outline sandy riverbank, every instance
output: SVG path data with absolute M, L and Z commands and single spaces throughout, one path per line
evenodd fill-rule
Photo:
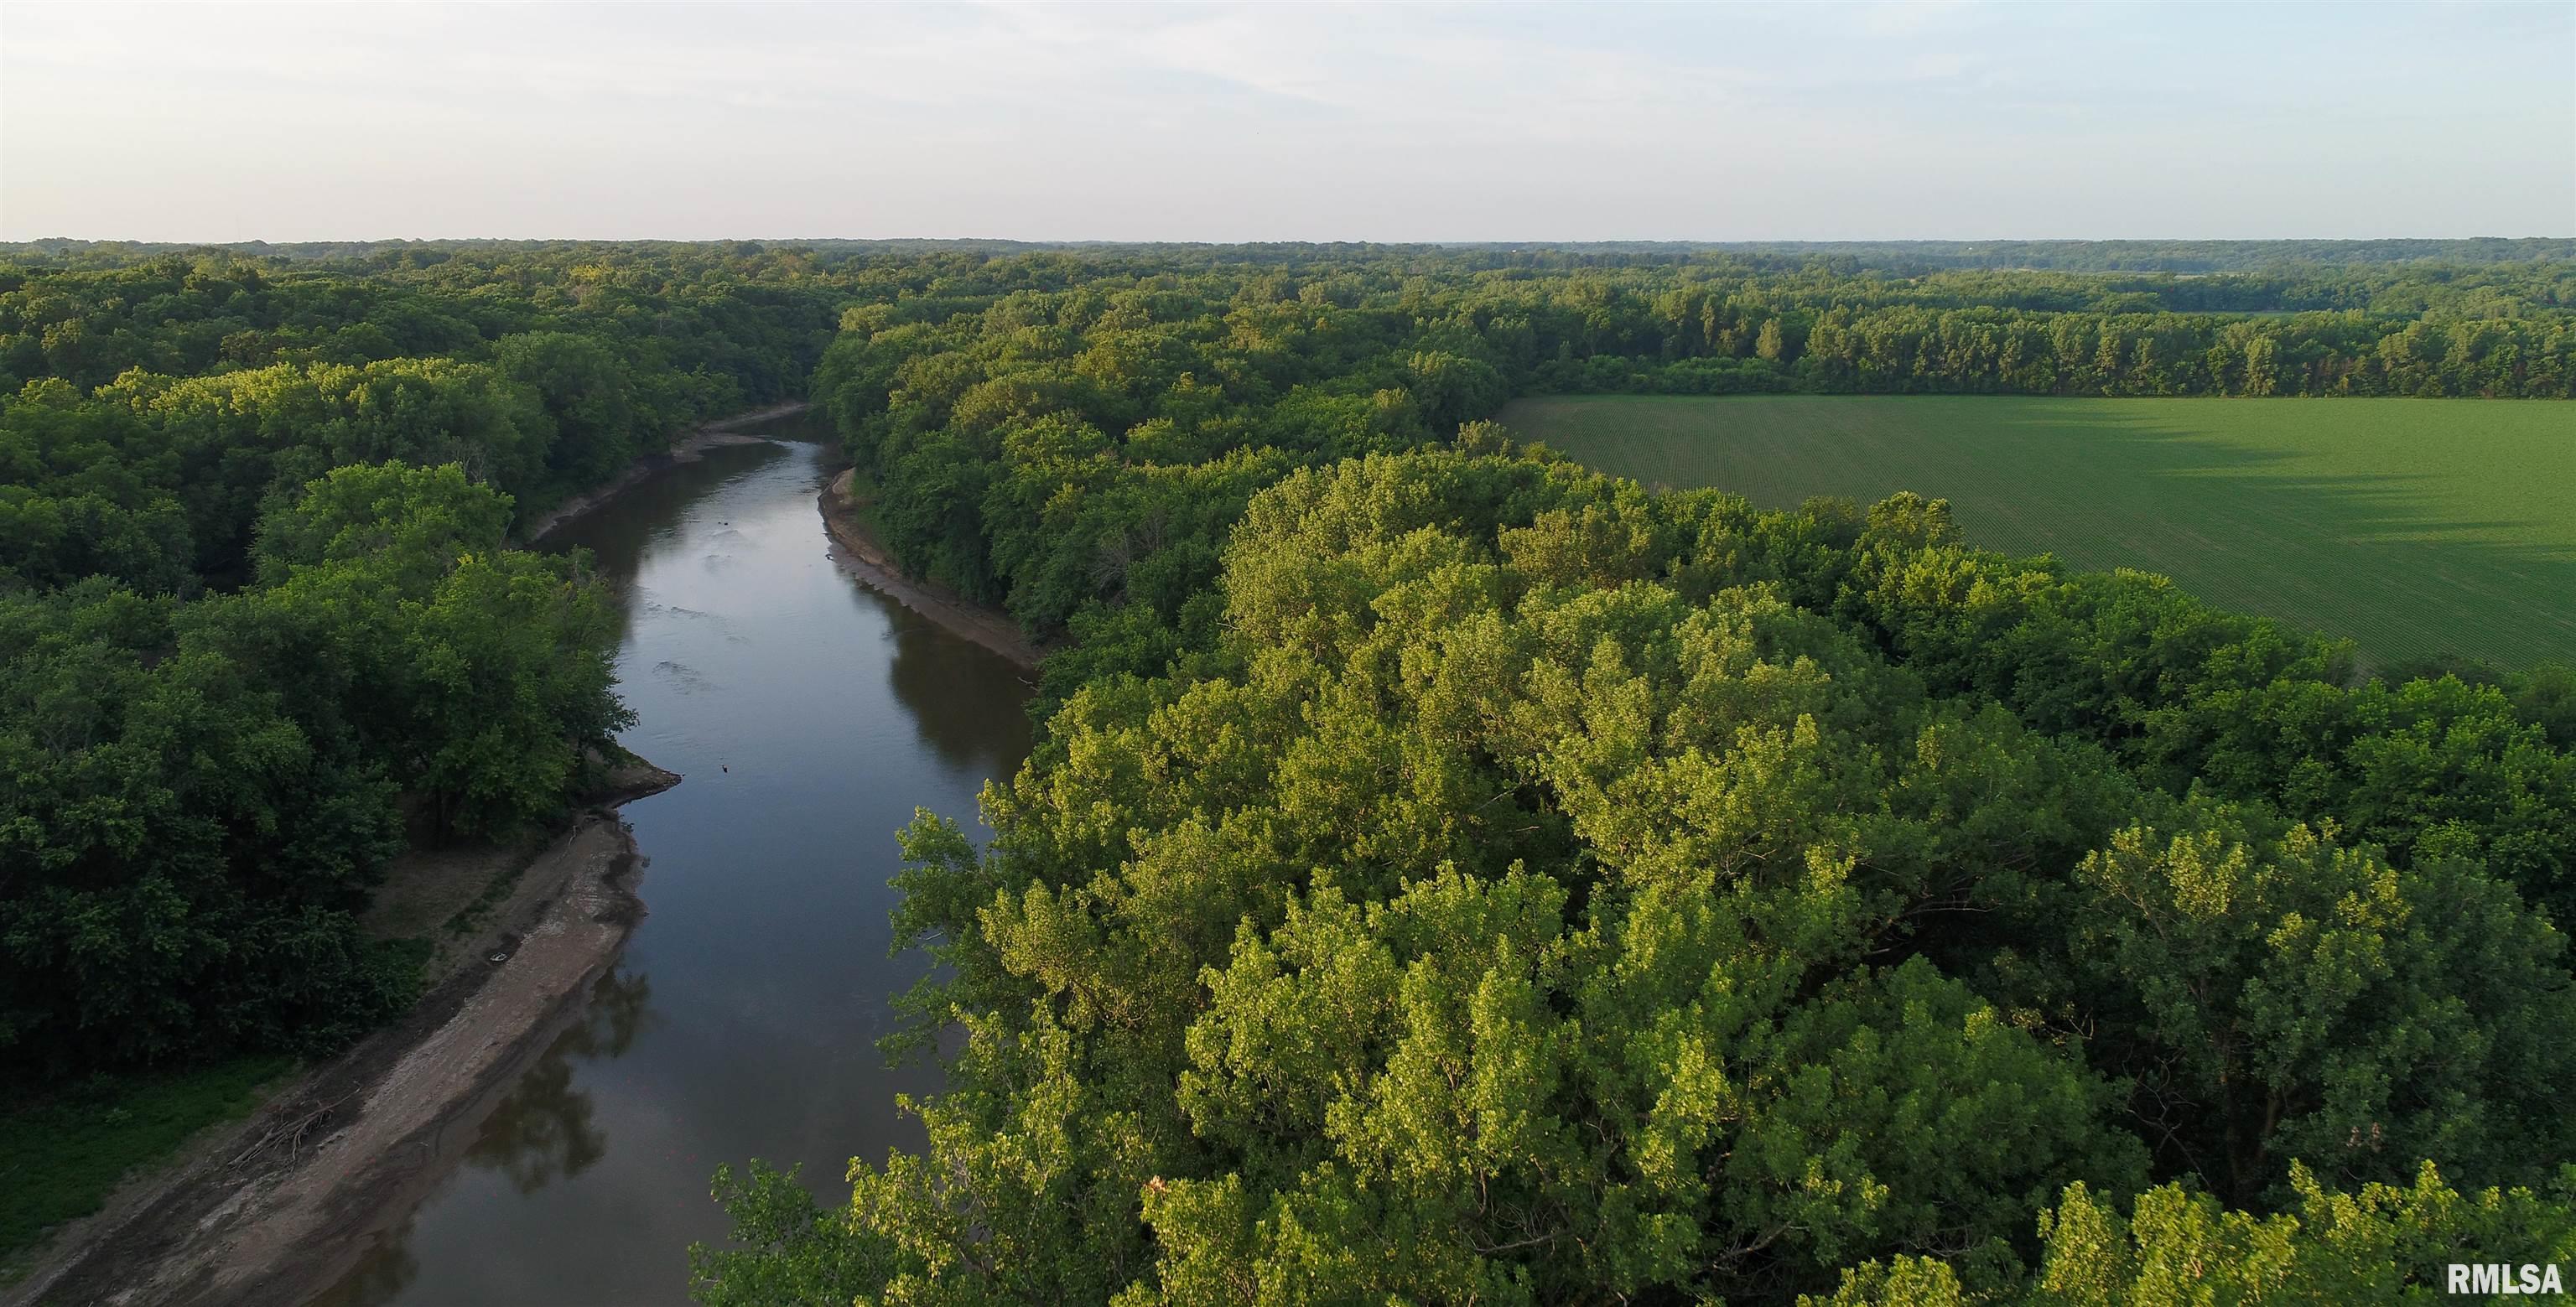
M 1044 654 L 1007 615 L 967 599 L 940 585 L 907 577 L 855 514 L 851 493 L 855 473 L 845 470 L 832 480 L 819 496 L 819 508 L 835 545 L 834 556 L 852 575 L 948 630 L 1006 657 L 1025 671 L 1034 672 Z
M 115 1195 L 104 1211 L 59 1234 L 46 1264 L 1 1296 L 8 1303 L 201 1305 L 297 1303 L 333 1283 L 453 1162 L 473 1137 L 472 1125 L 579 1012 L 592 985 L 610 968 L 644 909 L 632 886 L 641 860 L 631 833 L 609 806 L 592 807 L 534 856 L 481 932 L 411 1013 L 331 1062 L 306 1072 L 246 1122 L 195 1142 L 174 1166 Z M 669 787 L 678 776 L 648 769 L 630 773 L 606 802 L 618 803 Z
M 119 1189 L 102 1212 L 58 1230 L 30 1274 L 0 1293 L 0 1307 L 42 1303 L 216 1306 L 299 1303 L 334 1283 L 454 1167 L 484 1118 L 515 1081 L 583 1011 L 596 981 L 611 968 L 645 908 L 633 889 L 640 851 L 613 806 L 667 787 L 680 778 L 645 765 L 620 772 L 572 827 L 534 853 L 502 902 L 477 911 L 478 928 L 442 945 L 430 992 L 410 1014 L 329 1063 L 302 1071 L 247 1121 L 208 1131 L 168 1163 Z M 1042 654 L 1007 617 L 936 586 L 906 578 L 851 511 L 846 473 L 822 493 L 820 508 L 839 564 L 871 586 L 947 628 L 1033 670 Z M 756 441 L 732 428 L 796 411 L 791 404 L 702 429 L 671 455 L 645 460 L 608 490 L 548 516 L 543 529 L 713 444 Z
M 42 1303 L 200 1306 L 295 1303 L 329 1286 L 365 1252 L 369 1239 L 408 1211 L 472 1141 L 473 1125 L 579 1013 L 593 984 L 611 967 L 645 909 L 632 884 L 643 858 L 614 806 L 675 785 L 681 777 L 639 762 L 617 770 L 570 828 L 532 853 L 507 894 L 464 939 L 442 941 L 425 996 L 412 1012 L 327 1064 L 304 1070 L 243 1123 L 207 1131 L 168 1162 L 118 1188 L 100 1212 L 55 1230 L 23 1278 L 0 1290 L 0 1307 Z M 524 525 L 529 541 L 656 473 L 719 445 L 759 442 L 740 428 L 804 410 L 794 401 L 709 423 L 600 488 Z
M 534 542 L 562 523 L 596 509 L 643 480 L 668 467 L 697 460 L 705 450 L 719 446 L 759 443 L 765 438 L 744 432 L 742 428 L 804 411 L 810 406 L 804 401 L 791 401 L 705 423 L 675 441 L 669 450 L 640 457 L 615 479 L 588 493 L 569 500 L 521 524 L 514 537 L 523 542 Z
M 410 1013 L 331 1062 L 301 1072 L 242 1124 L 208 1130 L 165 1163 L 122 1184 L 98 1212 L 53 1231 L 22 1278 L 0 1290 L 0 1307 L 40 1304 L 292 1304 L 328 1286 L 365 1251 L 367 1238 L 401 1215 L 471 1141 L 471 1127 L 581 1009 L 591 985 L 613 964 L 644 908 L 631 883 L 642 857 L 614 807 L 675 785 L 681 777 L 638 761 L 617 770 L 570 828 L 531 854 L 508 895 L 465 938 L 440 941 L 425 997 Z M 796 400 L 706 423 L 598 489 L 522 524 L 519 538 L 530 542 L 660 471 L 718 445 L 759 442 L 740 428 L 803 411 Z

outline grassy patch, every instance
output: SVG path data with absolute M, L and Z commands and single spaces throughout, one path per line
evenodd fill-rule
M 527 868 L 528 859 L 514 857 L 509 863 L 493 873 L 478 896 L 444 922 L 444 929 L 450 936 L 460 936 L 474 932 L 482 927 L 492 910 L 507 900 Z
M 102 1079 L 39 1098 L 18 1099 L 0 1107 L 0 1269 L 0 1279 L 14 1278 L 14 1264 L 53 1225 L 97 1211 L 107 1195 L 131 1169 L 163 1161 L 201 1128 L 248 1114 L 263 1099 L 262 1089 L 294 1065 L 287 1057 L 256 1057 L 230 1061 L 187 1072 L 158 1076 Z
M 439 848 L 411 848 L 395 859 L 361 919 L 361 926 L 374 940 L 437 939 L 443 929 L 463 912 L 488 905 L 507 890 L 536 848 L 532 842 L 492 843 L 476 841 Z
M 1948 499 L 1971 542 L 2019 554 L 2050 552 L 2077 566 L 2162 572 L 2205 600 L 2355 640 L 2371 661 L 2460 653 L 2508 666 L 2576 658 L 2576 407 L 2541 401 L 2362 399 L 2069 399 L 2002 397 L 1600 397 L 1518 400 L 1501 417 L 1518 431 L 1599 469 L 1658 485 L 1722 487 L 1774 508 L 1824 494 L 1871 501 L 1903 489 Z

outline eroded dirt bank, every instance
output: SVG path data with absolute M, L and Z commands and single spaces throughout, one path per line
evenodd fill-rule
M 608 806 L 664 787 L 679 778 L 645 767 L 611 782 L 620 788 L 539 853 L 502 902 L 481 913 L 482 927 L 440 949 L 461 964 L 411 1014 L 330 1064 L 305 1070 L 246 1122 L 210 1131 L 160 1170 L 114 1195 L 106 1211 L 59 1232 L 36 1270 L 0 1294 L 0 1304 L 71 1303 L 292 1306 L 333 1285 L 452 1172 L 496 1104 L 586 1008 L 598 979 L 613 967 L 643 909 L 632 884 L 639 861 L 633 837 Z M 1041 655 L 1006 617 L 942 589 L 905 578 L 850 511 L 845 477 L 822 494 L 821 514 L 840 567 L 944 627 L 1031 669 Z M 717 430 L 688 450 L 761 438 Z M 631 485 L 669 462 L 657 462 L 618 484 Z M 774 409 L 726 425 L 781 415 Z
M 400 1218 L 470 1143 L 474 1124 L 579 1011 L 592 984 L 611 967 L 645 908 L 631 886 L 640 851 L 613 808 L 678 783 L 677 775 L 641 763 L 621 770 L 574 825 L 533 856 L 507 897 L 462 944 L 443 940 L 428 993 L 413 1011 L 328 1064 L 304 1071 L 240 1125 L 208 1131 L 154 1171 L 126 1181 L 98 1212 L 55 1231 L 24 1277 L 0 1290 L 0 1307 L 34 1304 L 282 1304 L 300 1301 L 334 1282 L 383 1223 Z M 530 542 L 673 464 L 694 461 L 706 448 L 762 441 L 739 429 L 806 409 L 794 400 L 704 424 L 606 484 L 522 525 L 517 538 Z
M 62 1235 L 49 1262 L 6 1294 L 7 1303 L 199 1305 L 296 1303 L 331 1284 L 365 1249 L 367 1238 L 410 1207 L 471 1142 L 476 1123 L 516 1077 L 578 1013 L 593 984 L 611 967 L 644 909 L 632 886 L 641 860 L 631 833 L 611 809 L 599 806 L 586 812 L 530 862 L 473 952 L 405 1018 L 302 1077 L 241 1126 L 195 1143 L 177 1166 L 113 1199 L 107 1210 Z M 660 771 L 610 799 L 617 803 L 665 788 L 679 777 Z
M 819 507 L 835 546 L 834 555 L 842 566 L 867 584 L 954 633 L 1009 659 L 1024 671 L 1034 672 L 1044 654 L 1009 617 L 935 584 L 906 577 L 884 548 L 857 518 L 851 493 L 855 474 L 845 469 L 826 486 L 819 498 Z

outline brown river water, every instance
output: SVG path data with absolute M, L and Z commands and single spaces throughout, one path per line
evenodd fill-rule
M 792 422 L 777 443 L 718 448 L 650 479 L 546 538 L 546 548 L 587 548 L 623 595 L 622 694 L 640 716 L 624 742 L 686 782 L 623 809 L 649 862 L 637 888 L 650 910 L 579 1022 L 534 1063 L 479 1125 L 458 1169 L 318 1303 L 329 1307 L 686 1304 L 688 1243 L 723 1238 L 727 1221 L 707 1193 L 715 1166 L 754 1158 L 797 1164 L 815 1191 L 842 1198 L 847 1160 L 921 1142 L 918 1123 L 895 1112 L 894 1096 L 937 1089 L 935 1067 L 890 1068 L 874 1044 L 896 1021 L 889 1002 L 928 968 L 920 953 L 889 957 L 897 831 L 922 804 L 977 831 L 975 796 L 988 778 L 1008 778 L 1031 745 L 1022 675 L 1004 658 L 948 633 L 858 582 L 834 562 L 816 505 L 824 450 Z

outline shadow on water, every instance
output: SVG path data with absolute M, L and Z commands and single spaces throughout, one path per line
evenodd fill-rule
M 375 1307 L 393 1301 L 417 1280 L 422 1269 L 419 1258 L 411 1250 L 412 1231 L 418 1217 L 408 1217 L 369 1251 L 348 1276 L 311 1307 Z
M 546 537 L 544 547 L 550 552 L 581 548 L 590 551 L 601 576 L 633 577 L 646 553 L 689 521 L 692 509 L 711 494 L 711 486 L 735 481 L 793 456 L 793 451 L 777 443 L 716 446 L 703 451 L 697 460 L 650 477 L 620 493 L 612 505 L 567 521 Z
M 996 694 L 994 675 L 983 659 L 961 658 L 957 640 L 936 630 L 929 621 L 871 589 L 861 593 L 886 608 L 896 647 L 888 684 L 900 701 L 913 712 L 919 739 L 952 767 L 978 770 L 1007 779 L 1030 750 L 1034 730 L 1027 716 L 1026 694 Z
M 700 460 L 648 478 L 620 494 L 611 506 L 568 521 L 549 534 L 544 543 L 549 552 L 581 551 L 587 554 L 591 572 L 621 589 L 632 582 L 645 555 L 688 525 L 692 509 L 712 492 L 709 487 L 742 480 L 794 455 L 785 445 L 765 444 L 718 446 L 704 451 Z M 639 605 L 618 603 L 616 635 L 621 645 L 631 639 Z
M 530 1195 L 554 1182 L 578 1176 L 608 1155 L 607 1133 L 595 1123 L 593 1095 L 576 1085 L 576 1064 L 618 1059 L 655 1023 L 648 977 L 614 970 L 595 983 L 583 1013 L 514 1084 L 481 1125 L 463 1160 L 468 1169 L 499 1173 L 517 1194 Z M 421 1276 L 422 1263 L 412 1247 L 417 1211 L 376 1242 L 339 1284 L 317 1301 L 315 1307 L 373 1307 L 394 1301 Z
M 612 972 L 596 983 L 581 1021 L 563 1034 L 519 1081 L 484 1123 L 466 1155 L 467 1165 L 501 1172 L 520 1194 L 532 1193 L 559 1178 L 577 1176 L 607 1154 L 606 1134 L 595 1125 L 592 1096 L 574 1085 L 574 1063 L 614 1059 L 623 1055 L 652 1020 L 650 979 L 640 974 Z
M 803 442 L 714 448 L 564 528 L 550 548 L 588 548 L 627 620 L 618 661 L 622 692 L 640 715 L 625 742 L 687 782 L 623 810 L 653 865 L 640 887 L 650 909 L 581 1021 L 496 1094 L 488 1117 L 458 1125 L 461 1162 L 323 1301 L 334 1306 L 685 1304 L 689 1242 L 725 1237 L 726 1216 L 706 1195 L 714 1168 L 756 1157 L 796 1165 L 825 1202 L 842 1201 L 845 1162 L 921 1143 L 920 1122 L 896 1111 L 895 1096 L 938 1092 L 938 1065 L 890 1066 L 874 1045 L 899 1019 L 892 1002 L 927 970 L 924 954 L 893 951 L 897 832 L 923 804 L 982 834 L 974 796 L 988 778 L 1010 776 L 1028 747 L 1024 686 L 1007 662 L 865 589 L 833 562 L 815 503 L 825 451 Z

